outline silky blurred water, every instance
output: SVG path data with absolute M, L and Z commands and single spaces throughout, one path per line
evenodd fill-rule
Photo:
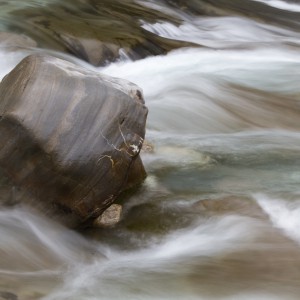
M 269 24 L 255 18 L 255 12 L 249 12 L 249 17 L 237 14 L 216 16 L 194 14 L 169 6 L 162 1 L 148 1 L 139 3 L 181 18 L 181 26 L 165 22 L 151 23 L 141 20 L 141 27 L 160 36 L 197 43 L 200 47 L 178 49 L 164 55 L 132 61 L 125 55 L 118 61 L 105 67 L 97 68 L 71 56 L 57 51 L 35 47 L 8 49 L 6 44 L 0 44 L 0 76 L 4 76 L 26 55 L 39 52 L 55 55 L 99 72 L 128 79 L 142 87 L 149 111 L 146 140 L 154 150 L 141 153 L 148 175 L 142 187 L 123 204 L 122 220 L 116 227 L 109 229 L 91 229 L 78 233 L 65 228 L 25 206 L 2 208 L 0 212 L 0 299 L 79 299 L 83 300 L 106 299 L 252 299 L 300 299 L 300 293 L 300 167 L 300 72 L 299 31 L 289 26 L 279 26 L 275 21 Z M 299 13 L 300 5 L 295 1 L 253 1 L 265 4 L 264 10 Z M 26 5 L 18 1 L 11 1 L 1 13 L 2 20 L 10 20 L 8 12 L 15 5 Z M 47 3 L 40 1 L 27 2 L 33 6 Z M 5 183 L 1 182 L 1 191 L 5 191 Z

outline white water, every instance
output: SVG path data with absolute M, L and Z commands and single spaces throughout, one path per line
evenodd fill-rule
M 289 102 L 299 101 L 293 94 L 299 93 L 298 79 L 300 75 L 300 56 L 298 52 L 288 49 L 262 49 L 250 50 L 222 50 L 186 49 L 176 51 L 165 57 L 154 57 L 133 63 L 129 62 L 112 65 L 103 71 L 109 75 L 125 77 L 143 87 L 150 111 L 148 128 L 165 132 L 216 133 L 232 132 L 256 127 L 275 128 L 298 127 L 300 123 L 292 118 L 298 118 L 298 115 L 282 115 L 277 106 L 282 104 L 276 103 L 286 98 L 287 106 Z M 276 98 L 272 99 L 274 93 Z
M 225 16 L 227 17 L 204 17 L 184 18 L 184 22 L 179 26 L 166 22 L 161 22 L 153 24 L 143 23 L 142 27 L 149 31 L 164 37 L 187 41 L 199 44 L 204 46 L 216 48 L 230 48 L 234 47 L 251 48 L 254 46 L 263 46 L 267 43 L 272 43 L 276 44 L 283 43 L 294 43 L 299 44 L 299 32 L 294 31 L 262 23 L 258 23 L 253 20 L 241 17 Z
M 276 8 L 289 11 L 296 12 L 300 12 L 300 5 L 295 3 L 289 3 L 284 1 L 276 0 L 253 0 L 256 1 L 261 2 Z
M 160 35 L 198 43 L 212 48 L 179 49 L 164 56 L 152 57 L 137 61 L 123 61 L 97 70 L 107 74 L 132 80 L 143 88 L 149 115 L 147 127 L 147 139 L 154 147 L 154 153 L 144 153 L 142 157 L 149 175 L 143 187 L 125 204 L 122 222 L 114 229 L 85 232 L 86 236 L 66 229 L 23 207 L 0 210 L 0 290 L 17 294 L 20 299 L 78 299 L 82 300 L 107 299 L 221 299 L 230 300 L 299 299 L 300 261 L 299 235 L 300 193 L 300 132 L 300 80 L 299 32 L 238 17 L 188 17 L 182 13 L 183 24 L 179 27 L 165 23 L 152 25 L 143 23 L 144 28 Z M 44 50 L 36 49 L 9 52 L 4 48 L 0 52 L 1 78 L 29 53 Z M 280 8 L 294 10 L 299 6 L 282 1 L 263 1 Z M 50 53 L 87 66 L 83 62 L 58 53 Z
M 300 243 L 300 234 L 299 230 L 300 226 L 300 199 L 299 194 L 296 200 L 290 201 L 286 201 L 286 199 L 271 198 L 264 195 L 257 195 L 256 198 L 259 204 L 269 216 L 274 226 L 279 228 L 283 230 L 283 232 L 293 239 L 298 243 Z

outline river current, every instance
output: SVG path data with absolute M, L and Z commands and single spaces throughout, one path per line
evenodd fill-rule
M 66 299 L 94 300 L 98 299 L 165 300 L 223 299 L 254 300 L 300 299 L 300 39 L 300 3 L 296 1 L 266 0 L 245 0 L 245 14 L 232 8 L 234 1 L 228 1 L 228 13 L 224 1 L 206 1 L 215 4 L 214 8 L 227 13 L 206 15 L 177 8 L 162 1 L 139 1 L 144 7 L 175 16 L 180 20 L 179 24 L 163 21 L 153 23 L 140 19 L 140 26 L 156 35 L 176 40 L 192 42 L 202 46 L 181 48 L 165 54 L 134 60 L 124 53 L 119 60 L 101 67 L 96 67 L 57 50 L 35 47 L 8 50 L 6 44 L 0 44 L 0 77 L 4 76 L 27 54 L 40 52 L 62 57 L 96 71 L 130 80 L 142 88 L 149 111 L 146 138 L 152 150 L 141 154 L 148 176 L 142 187 L 123 204 L 122 220 L 116 227 L 109 229 L 93 229 L 77 232 L 65 228 L 25 206 L 0 209 L 0 299 L 24 300 L 39 299 L 47 300 Z M 4 31 L 12 9 L 25 3 L 20 1 L 2 1 L 1 18 Z M 27 1 L 29 5 L 46 5 L 52 1 Z M 257 4 L 262 5 L 263 11 L 246 10 Z M 2 183 L 0 192 L 6 188 Z

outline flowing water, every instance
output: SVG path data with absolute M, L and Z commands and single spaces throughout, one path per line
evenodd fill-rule
M 27 207 L 2 208 L 0 212 L 0 299 L 78 299 L 82 300 L 107 299 L 239 299 L 300 299 L 300 50 L 300 3 L 296 1 L 255 0 L 228 1 L 228 11 L 224 2 L 207 1 L 207 10 L 220 13 L 205 14 L 194 11 L 183 0 L 181 10 L 169 1 L 147 1 L 138 2 L 147 9 L 170 15 L 179 20 L 179 24 L 166 21 L 150 22 L 141 18 L 140 25 L 144 30 L 169 39 L 192 42 L 202 46 L 181 48 L 164 55 L 150 57 L 133 61 L 125 54 L 119 60 L 104 67 L 94 67 L 56 49 L 44 47 L 32 47 L 10 48 L 3 42 L 0 49 L 0 76 L 4 76 L 25 56 L 31 53 L 41 52 L 65 58 L 99 72 L 128 79 L 142 87 L 149 112 L 146 139 L 153 149 L 141 154 L 149 175 L 142 187 L 124 204 L 122 220 L 115 228 L 86 230 L 79 233 L 62 227 Z M 26 6 L 22 1 L 2 1 L 1 17 L 3 29 L 12 31 L 15 27 L 7 24 L 18 23 L 10 13 L 17 7 Z M 46 5 L 52 1 L 27 1 L 28 8 Z M 1 191 L 6 189 L 2 182 Z

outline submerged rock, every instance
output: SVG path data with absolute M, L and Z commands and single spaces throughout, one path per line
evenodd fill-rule
M 0 291 L 0 300 L 18 300 L 17 294 L 16 296 L 15 294 L 8 292 L 4 292 Z
M 196 212 L 204 212 L 208 216 L 226 215 L 226 214 L 247 216 L 258 219 L 268 219 L 267 215 L 253 198 L 244 196 L 230 195 L 232 196 L 225 196 L 221 198 L 213 199 L 204 199 L 197 202 L 193 205 L 193 210 Z
M 96 66 L 104 65 L 108 62 L 114 61 L 122 55 L 128 56 L 132 59 L 139 59 L 151 55 L 159 55 L 164 54 L 174 49 L 191 46 L 199 46 L 192 43 L 164 38 L 150 32 L 141 27 L 144 22 L 155 23 L 161 21 L 168 21 L 179 25 L 181 22 L 177 17 L 168 15 L 162 12 L 144 6 L 131 0 L 127 1 L 113 0 L 65 0 L 65 1 L 45 3 L 45 5 L 32 5 L 14 9 L 10 14 L 14 17 L 7 20 L 11 27 L 16 28 L 39 42 L 39 46 L 67 52 Z
M 103 76 L 59 59 L 47 56 L 33 55 L 27 57 L 16 66 L 14 70 L 5 77 L 0 85 L 0 136 L 2 137 L 0 145 L 0 167 L 15 185 L 21 188 L 27 196 L 22 196 L 22 201 L 28 202 L 72 226 L 92 221 L 100 215 L 125 190 L 141 182 L 145 177 L 145 171 L 139 155 L 144 139 L 147 109 L 144 104 L 142 93 L 138 87 L 128 81 Z
M 15 50 L 21 48 L 21 49 L 28 48 L 36 47 L 38 45 L 37 44 L 34 40 L 29 37 L 22 34 L 19 34 L 7 32 L 0 32 L 0 38 L 1 48 L 5 48 L 7 50 Z

